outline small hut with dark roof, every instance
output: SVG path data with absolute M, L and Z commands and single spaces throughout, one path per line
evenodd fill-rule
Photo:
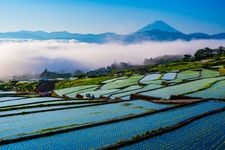
M 36 93 L 40 96 L 49 96 L 51 95 L 51 91 L 54 90 L 55 84 L 57 81 L 50 80 L 48 81 L 39 81 L 39 83 L 36 88 L 35 90 L 35 94 Z

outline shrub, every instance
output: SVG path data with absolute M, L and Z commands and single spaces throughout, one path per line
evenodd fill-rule
M 218 70 L 220 74 L 221 75 L 225 75 L 225 68 L 224 67 L 220 67 Z

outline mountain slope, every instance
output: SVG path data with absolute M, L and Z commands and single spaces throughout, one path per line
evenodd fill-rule
M 156 21 L 148 25 L 137 31 L 138 32 L 144 32 L 148 31 L 157 30 L 171 32 L 179 32 L 179 31 L 169 25 L 162 21 Z
M 130 35 L 129 35 L 127 39 L 125 39 L 125 42 L 130 43 L 134 43 L 132 42 L 138 43 L 136 42 L 151 41 L 173 41 L 178 39 L 185 40 L 189 40 L 186 34 L 184 34 L 180 32 L 172 32 L 157 30 L 150 30 L 152 31 L 137 32 Z

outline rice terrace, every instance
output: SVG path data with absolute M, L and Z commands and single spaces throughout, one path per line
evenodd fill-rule
M 225 15 L 221 8 L 225 3 L 221 0 L 209 1 L 211 0 L 187 1 L 169 0 L 164 4 L 160 1 L 150 0 L 136 1 L 118 0 L 98 1 L 82 0 L 74 1 L 69 0 L 61 1 L 37 1 L 33 0 L 9 1 L 1 0 L 0 8 L 8 14 L 10 22 L 0 25 L 0 42 L 0 87 L 0 150 L 7 150 L 44 149 L 87 150 L 92 149 L 109 150 L 113 149 L 136 150 L 194 149 L 209 150 L 225 150 L 225 21 Z M 148 18 L 155 20 L 159 17 L 176 25 L 179 30 L 160 20 L 156 21 L 136 30 L 138 22 L 143 22 Z M 208 14 L 213 16 L 220 15 L 219 19 L 215 17 L 212 24 L 212 18 L 204 16 Z M 36 20 L 25 15 L 32 12 Z M 11 15 L 12 8 L 16 10 L 18 14 Z M 22 22 L 14 21 L 15 17 L 21 18 Z M 193 8 L 194 15 L 188 11 Z M 182 23 L 182 17 L 188 20 Z M 48 31 L 39 31 L 39 27 Z M 19 32 L 10 32 L 20 28 Z M 199 5 L 198 10 L 192 5 Z M 117 23 L 126 24 L 118 27 Z M 24 28 L 36 31 L 26 31 Z M 88 33 L 91 29 L 95 33 Z M 106 29 L 114 32 L 105 32 Z M 94 23 L 90 26 L 85 24 Z M 172 2 L 175 6 L 170 6 Z M 77 13 L 72 12 L 76 9 Z M 208 33 L 199 33 L 204 31 Z

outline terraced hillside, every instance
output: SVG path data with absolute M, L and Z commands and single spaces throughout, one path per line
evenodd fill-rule
M 95 84 L 82 85 L 82 83 L 78 85 L 59 89 L 52 91 L 53 97 L 46 97 L 24 96 L 12 91 L 1 91 L 0 96 L 0 149 L 6 150 L 23 149 L 62 149 L 148 149 L 156 148 L 160 149 L 164 148 L 173 149 L 201 147 L 204 149 L 224 148 L 224 133 L 219 131 L 224 131 L 225 118 L 225 96 L 223 90 L 225 87 L 225 77 L 220 75 L 216 70 L 204 69 L 198 69 L 196 70 L 191 70 L 171 72 L 151 73 L 144 75 L 138 75 L 117 77 L 104 80 Z M 163 139 L 168 139 L 165 143 Z M 197 143 L 195 139 L 199 139 Z

